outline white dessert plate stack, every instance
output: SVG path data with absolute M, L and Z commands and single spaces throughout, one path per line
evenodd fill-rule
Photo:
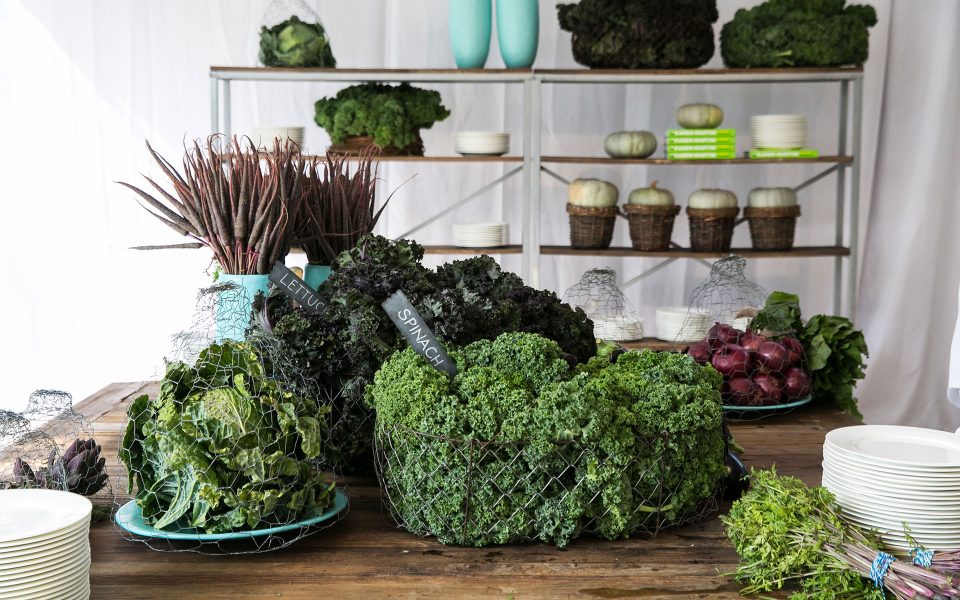
M 639 340 L 644 337 L 643 326 L 643 320 L 621 316 L 619 317 L 591 317 L 594 324 L 594 334 L 597 339 L 607 341 L 618 342 Z
M 808 137 L 808 124 L 806 115 L 753 115 L 751 119 L 751 144 L 753 149 L 798 149 L 803 148 L 807 145 Z
M 305 127 L 259 127 L 254 130 L 254 134 L 250 137 L 260 150 L 272 150 L 274 145 L 274 140 L 279 138 L 282 142 L 287 139 L 294 142 L 299 146 L 303 145 Z
M 89 529 L 92 505 L 88 499 L 70 492 L 39 489 L 0 490 L 0 598 L 33 599 L 86 599 L 90 596 L 89 577 L 90 560 Z
M 656 326 L 657 338 L 665 341 L 688 342 L 695 342 L 705 338 L 710 324 L 710 312 L 692 310 L 686 307 L 664 307 L 656 309 Z
M 888 546 L 900 549 L 911 549 L 903 523 L 909 526 L 909 534 L 929 550 L 960 549 L 960 435 L 943 431 L 903 426 L 864 425 L 836 429 L 826 435 L 823 451 L 823 486 L 835 495 L 844 517 L 862 527 L 877 530 Z
M 453 225 L 454 245 L 459 247 L 474 248 L 487 248 L 503 246 L 508 244 L 509 234 L 509 228 L 507 223 L 462 223 Z
M 509 151 L 510 137 L 509 133 L 470 131 L 463 131 L 457 133 L 455 137 L 455 152 L 464 155 L 480 155 L 499 156 L 505 154 Z

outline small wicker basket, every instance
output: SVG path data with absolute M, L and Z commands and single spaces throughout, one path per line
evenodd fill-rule
M 738 207 L 710 209 L 687 208 L 687 214 L 689 219 L 691 248 L 696 251 L 729 251 L 732 241 L 733 231 L 739 211 Z
M 629 221 L 629 228 L 633 249 L 640 251 L 664 251 L 669 249 L 676 215 L 681 211 L 679 206 L 627 204 L 623 208 Z
M 796 220 L 800 215 L 800 206 L 785 206 L 781 207 L 746 207 L 744 216 L 748 219 L 753 248 L 759 250 L 789 250 L 793 247 L 796 224 Z
M 567 203 L 567 210 L 569 217 L 571 246 L 575 248 L 596 249 L 604 249 L 609 247 L 611 243 L 616 219 L 618 212 L 617 207 L 604 208 L 579 206 Z
M 329 147 L 329 151 L 334 154 L 347 155 L 360 155 L 371 146 L 376 146 L 380 149 L 381 155 L 388 156 L 424 156 L 424 145 L 419 130 L 415 134 L 416 138 L 415 141 L 402 148 L 398 148 L 392 145 L 388 145 L 384 147 L 380 147 L 376 145 L 374 137 L 370 136 L 347 136 L 344 141 L 338 144 L 333 144 Z

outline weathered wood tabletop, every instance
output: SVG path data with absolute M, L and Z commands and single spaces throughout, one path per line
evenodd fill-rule
M 706 599 L 739 598 L 737 583 L 717 574 L 735 568 L 737 558 L 716 518 L 685 528 L 664 532 L 655 539 L 636 539 L 614 542 L 580 538 L 565 549 L 539 544 L 484 548 L 451 547 L 398 530 L 382 510 L 376 481 L 349 482 L 350 511 L 343 521 L 286 549 L 261 555 L 235 556 L 207 556 L 190 553 L 155 552 L 142 544 L 123 540 L 111 523 L 96 523 L 91 530 L 92 557 L 91 578 L 93 598 L 127 599 L 240 598 L 360 598 L 364 600 L 383 598 L 599 598 Z M 797 476 L 809 484 L 820 484 L 821 445 L 827 431 L 853 423 L 852 419 L 833 410 L 812 408 L 781 416 L 732 425 L 733 434 L 747 452 L 742 457 L 748 466 L 767 467 L 775 463 L 781 473 Z M 128 404 L 139 394 L 154 391 L 155 384 L 119 383 L 108 386 L 76 407 L 94 423 L 95 435 L 118 470 L 116 454 Z

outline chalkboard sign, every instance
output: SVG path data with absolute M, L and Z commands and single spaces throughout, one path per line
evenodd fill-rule
M 384 309 L 412 348 L 423 357 L 435 368 L 451 375 L 457 375 L 456 365 L 436 339 L 433 333 L 424 322 L 422 318 L 402 291 L 398 290 L 381 304 Z
M 274 265 L 269 277 L 270 281 L 275 284 L 282 293 L 296 302 L 305 309 L 316 314 L 322 314 L 326 309 L 328 305 L 319 295 L 291 270 L 278 260 Z

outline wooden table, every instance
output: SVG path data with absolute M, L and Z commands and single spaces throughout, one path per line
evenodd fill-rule
M 737 583 L 717 574 L 734 570 L 737 559 L 716 518 L 685 528 L 662 533 L 655 539 L 639 539 L 611 542 L 580 538 L 565 549 L 539 544 L 474 549 L 448 546 L 398 530 L 381 510 L 379 491 L 374 480 L 351 481 L 349 516 L 333 527 L 281 551 L 251 556 L 207 556 L 190 553 L 158 553 L 143 545 L 121 539 L 111 523 L 96 523 L 91 532 L 93 561 L 91 571 L 93 597 L 152 599 L 335 598 L 371 600 L 382 598 L 594 598 L 712 599 L 739 598 Z M 820 484 L 821 445 L 826 431 L 853 423 L 852 419 L 833 410 L 813 408 L 778 417 L 731 425 L 737 441 L 747 450 L 743 457 L 748 466 L 767 467 L 775 463 L 781 473 L 797 476 L 809 484 Z M 76 407 L 92 421 L 105 455 L 115 457 L 127 405 L 144 390 L 153 393 L 155 385 L 120 383 L 108 386 Z

